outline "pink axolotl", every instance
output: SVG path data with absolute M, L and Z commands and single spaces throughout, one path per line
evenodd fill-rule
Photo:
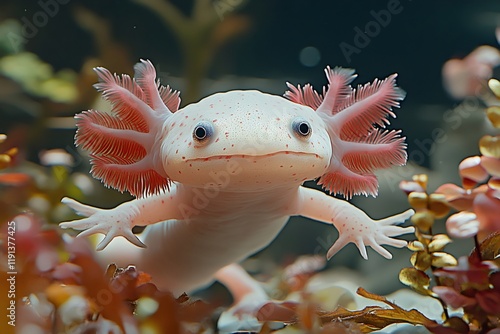
M 76 144 L 91 152 L 93 175 L 107 185 L 121 191 L 128 191 L 138 198 L 108 210 L 91 207 L 67 198 L 62 200 L 86 219 L 61 223 L 61 227 L 82 230 L 80 237 L 102 232 L 105 236 L 97 247 L 108 261 L 134 265 L 151 275 L 157 286 L 177 294 L 204 286 L 216 279 L 227 285 L 237 300 L 256 288 L 235 264 L 270 244 L 293 215 L 301 215 L 336 227 L 341 235 L 326 254 L 329 259 L 346 244 L 354 242 L 363 257 L 367 259 L 366 246 L 370 246 L 384 257 L 391 258 L 391 254 L 380 245 L 403 247 L 407 242 L 392 237 L 413 232 L 413 228 L 394 226 L 405 221 L 414 213 L 410 210 L 376 222 L 346 201 L 332 197 L 321 191 L 303 187 L 302 182 L 318 178 L 327 192 L 344 194 L 348 198 L 356 194 L 376 195 L 378 183 L 373 170 L 406 163 L 406 146 L 399 131 L 384 130 L 388 116 L 396 117 L 392 110 L 404 97 L 404 92 L 395 85 L 396 75 L 354 89 L 349 85 L 356 77 L 353 70 L 338 68 L 325 70 L 329 84 L 320 95 L 309 85 L 295 87 L 291 85 L 284 98 L 254 90 L 244 91 L 238 90 L 215 94 L 180 109 L 179 93 L 159 84 L 153 64 L 143 60 L 135 66 L 135 77 L 113 75 L 104 68 L 96 68 L 100 81 L 95 87 L 113 104 L 113 113 L 86 110 L 76 116 L 77 126 Z M 141 235 L 132 234 L 132 227 L 149 225 Z

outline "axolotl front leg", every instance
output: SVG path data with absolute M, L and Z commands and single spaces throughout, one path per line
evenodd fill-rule
M 325 223 L 334 225 L 339 232 L 339 238 L 327 252 L 328 260 L 347 244 L 352 242 L 357 246 L 363 258 L 367 259 L 366 246 L 370 246 L 381 255 L 388 259 L 392 258 L 392 254 L 380 245 L 388 245 L 400 248 L 406 246 L 407 242 L 403 240 L 390 238 L 392 237 L 414 232 L 414 227 L 401 227 L 393 225 L 402 223 L 413 215 L 414 211 L 411 209 L 396 215 L 383 219 L 377 221 L 372 219 L 361 210 L 347 202 L 327 195 L 324 193 L 310 188 L 300 187 L 299 192 L 296 214 L 316 220 Z
M 113 239 L 119 236 L 123 237 L 138 247 L 146 247 L 144 243 L 131 231 L 134 226 L 146 226 L 170 219 L 182 219 L 182 214 L 179 209 L 183 200 L 181 196 L 176 196 L 176 189 L 174 186 L 169 193 L 164 193 L 123 203 L 112 209 L 101 209 L 83 204 L 69 198 L 63 198 L 62 202 L 74 210 L 77 214 L 86 218 L 75 221 L 59 223 L 61 228 L 70 228 L 82 231 L 79 235 L 79 237 L 89 236 L 96 233 L 101 233 L 106 236 L 101 240 L 96 249 L 101 250 L 108 246 Z

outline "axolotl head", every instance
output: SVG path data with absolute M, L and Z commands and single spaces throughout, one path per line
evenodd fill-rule
M 179 110 L 170 117 L 163 128 L 164 135 L 160 151 L 165 172 L 172 180 L 194 186 L 215 186 L 237 191 L 238 189 L 247 190 L 297 184 L 321 176 L 329 165 L 332 149 L 324 121 L 312 108 L 292 102 L 282 97 L 263 93 L 258 91 L 231 91 L 213 95 Z
M 90 151 L 93 175 L 108 186 L 140 197 L 168 189 L 172 181 L 198 187 L 211 186 L 237 191 L 297 185 L 306 180 L 320 177 L 319 182 L 329 191 L 350 197 L 355 194 L 376 195 L 378 182 L 373 170 L 406 163 L 406 145 L 399 132 L 382 129 L 389 123 L 387 116 L 395 116 L 392 110 L 404 97 L 404 92 L 395 85 L 396 75 L 354 88 L 350 84 L 356 77 L 353 70 L 338 68 L 325 70 L 329 83 L 321 95 L 308 84 L 303 87 L 289 85 L 285 98 L 256 91 L 233 91 L 215 94 L 180 109 L 179 93 L 158 83 L 153 65 L 143 60 L 135 66 L 135 77 L 113 75 L 105 68 L 95 68 L 100 80 L 96 87 L 114 105 L 111 113 L 89 110 L 76 115 L 77 127 L 76 144 Z

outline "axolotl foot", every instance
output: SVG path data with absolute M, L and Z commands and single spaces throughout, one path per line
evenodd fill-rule
M 393 226 L 404 222 L 414 214 L 414 210 L 410 209 L 404 212 L 379 220 L 374 220 L 361 210 L 346 201 L 342 201 L 313 189 L 301 187 L 298 214 L 328 224 L 334 225 L 339 232 L 339 238 L 331 247 L 327 253 L 328 260 L 348 243 L 354 243 L 357 247 L 363 258 L 367 259 L 367 254 L 366 247 L 370 246 L 377 252 L 388 259 L 392 258 L 392 254 L 381 245 L 388 245 L 400 248 L 407 245 L 406 241 L 393 238 L 400 235 L 414 232 L 414 227 L 407 227 Z
M 347 244 L 351 242 L 355 244 L 363 258 L 367 259 L 367 255 L 366 246 L 369 246 L 382 256 L 388 259 L 392 259 L 392 254 L 380 245 L 388 245 L 399 248 L 405 247 L 408 243 L 403 240 L 392 238 L 404 234 L 413 233 L 415 230 L 413 226 L 407 227 L 393 226 L 396 224 L 400 224 L 407 220 L 414 214 L 414 210 L 410 209 L 406 211 L 380 220 L 373 220 L 362 211 L 357 209 L 353 215 L 353 213 L 343 222 L 335 224 L 339 231 L 340 235 L 338 239 L 327 252 L 328 260 Z
M 122 236 L 138 247 L 146 247 L 142 242 L 132 231 L 134 224 L 134 212 L 130 208 L 122 207 L 125 203 L 113 209 L 101 209 L 83 204 L 66 197 L 60 201 L 75 211 L 79 215 L 87 218 L 78 220 L 59 223 L 59 227 L 66 229 L 69 228 L 82 231 L 77 237 L 89 236 L 96 233 L 101 233 L 106 236 L 98 245 L 96 249 L 101 250 L 105 248 L 115 237 Z

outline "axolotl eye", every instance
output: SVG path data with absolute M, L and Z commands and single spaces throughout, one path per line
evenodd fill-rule
M 295 118 L 292 122 L 292 129 L 296 135 L 303 139 L 307 138 L 311 135 L 312 131 L 311 125 L 304 118 L 298 117 L 299 118 Z
M 195 127 L 193 131 L 193 137 L 196 141 L 201 142 L 205 142 L 212 136 L 214 132 L 213 125 L 210 123 L 206 121 L 200 121 Z

